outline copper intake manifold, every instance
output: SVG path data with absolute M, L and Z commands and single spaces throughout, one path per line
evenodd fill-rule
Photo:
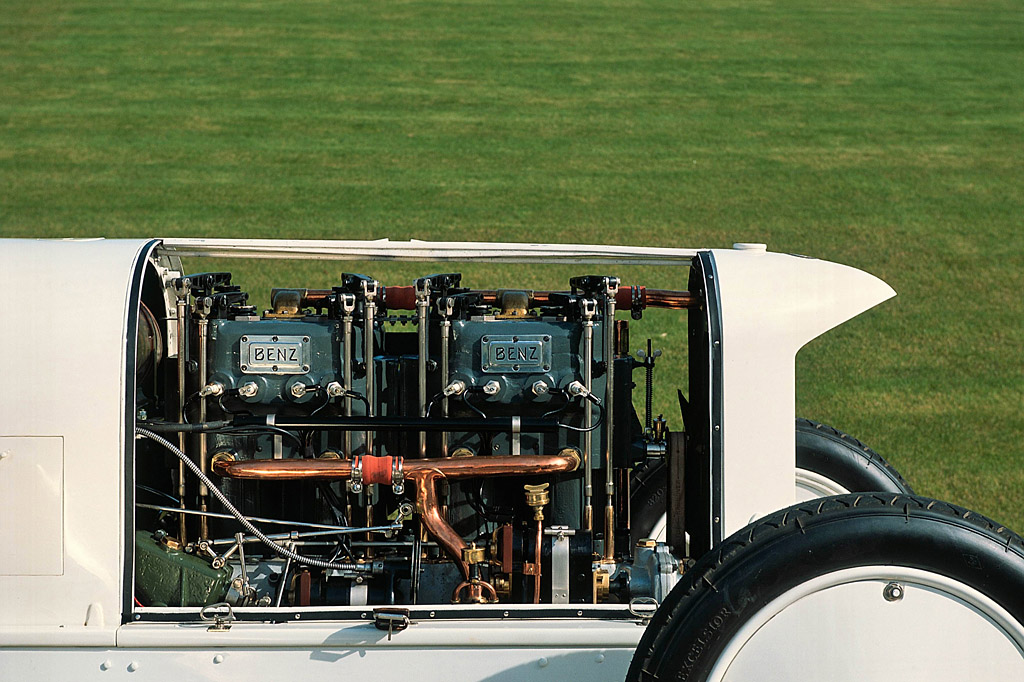
M 403 460 L 404 479 L 415 485 L 417 508 L 424 526 L 459 567 L 464 579 L 469 580 L 470 574 L 469 567 L 462 557 L 462 550 L 468 546 L 460 535 L 442 517 L 436 483 L 442 479 L 455 479 L 519 475 L 529 476 L 569 472 L 576 470 L 580 463 L 579 453 L 572 449 L 565 449 L 557 455 L 483 456 L 456 458 Z M 315 459 L 298 459 L 284 460 L 262 459 L 264 460 L 218 461 L 213 462 L 213 471 L 219 475 L 239 479 L 262 480 L 347 480 L 352 476 L 353 463 L 349 460 Z M 370 479 L 365 477 L 363 482 L 390 484 L 390 460 L 386 466 L 374 466 L 374 472 L 385 472 Z M 363 458 L 381 460 L 389 458 Z

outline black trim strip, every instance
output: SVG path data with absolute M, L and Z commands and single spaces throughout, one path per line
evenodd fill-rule
M 150 255 L 161 240 L 152 239 L 140 249 L 132 269 L 132 279 L 127 302 L 127 323 L 125 379 L 124 452 L 124 517 L 125 523 L 121 623 L 131 622 L 134 607 L 134 584 L 135 468 L 136 379 L 135 375 L 139 308 L 146 266 Z
M 455 609 L 448 605 L 439 605 L 437 609 L 421 606 L 410 609 L 409 617 L 412 621 L 471 620 L 550 620 L 555 619 L 640 621 L 645 619 L 629 613 L 628 608 L 579 609 L 571 606 L 531 610 L 515 609 L 515 605 L 468 605 L 461 609 Z M 300 609 L 276 610 L 272 613 L 251 609 L 232 611 L 236 621 L 276 623 L 323 621 L 351 621 L 372 623 L 374 609 L 380 607 L 369 605 L 362 611 L 339 612 L 327 609 L 322 610 Z M 135 614 L 133 622 L 202 622 L 198 608 L 193 611 L 183 612 L 147 612 L 143 610 Z
M 724 538 L 724 419 L 723 372 L 722 349 L 722 316 L 720 294 L 717 276 L 718 272 L 713 253 L 708 251 L 698 254 L 702 261 L 705 280 L 709 342 L 711 423 L 710 429 L 711 489 L 711 530 L 712 546 L 717 546 Z

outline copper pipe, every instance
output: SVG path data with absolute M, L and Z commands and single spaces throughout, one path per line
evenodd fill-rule
M 445 521 L 440 512 L 440 502 L 436 487 L 438 482 L 445 476 L 435 469 L 412 473 L 406 472 L 406 480 L 413 483 L 416 488 L 416 503 L 423 525 L 458 566 L 464 580 L 470 580 L 469 566 L 462 558 L 462 550 L 468 546 L 461 536 Z
M 404 474 L 407 478 L 419 472 L 436 471 L 448 479 L 517 475 L 539 475 L 575 471 L 581 459 L 575 450 L 567 449 L 556 455 L 484 456 L 457 458 L 425 459 L 403 459 Z M 352 462 L 348 460 L 322 459 L 262 459 L 234 461 L 220 460 L 213 463 L 214 472 L 219 475 L 239 479 L 264 480 L 345 480 L 351 476 Z
M 555 456 L 536 456 L 532 455 L 403 460 L 405 480 L 415 485 L 417 506 L 423 525 L 458 566 L 465 581 L 470 579 L 469 566 L 462 558 L 462 550 L 468 546 L 463 539 L 447 522 L 442 515 L 437 485 L 440 480 L 513 475 L 534 475 L 570 472 L 577 469 L 580 463 L 580 456 L 575 450 L 566 449 Z M 218 460 L 213 465 L 216 474 L 235 478 L 265 480 L 336 480 L 351 477 L 352 464 L 349 460 L 311 460 L 247 460 L 234 462 Z
M 679 291 L 647 288 L 642 286 L 621 286 L 616 296 L 616 304 L 624 310 L 631 307 L 635 289 L 640 289 L 636 294 L 642 309 L 650 307 L 682 310 L 698 305 L 697 300 L 687 291 Z M 386 307 L 393 310 L 415 310 L 414 286 L 405 286 L 388 286 L 383 288 L 383 300 Z M 307 289 L 302 291 L 301 306 L 323 308 L 327 306 L 327 297 L 334 292 L 326 289 Z M 533 291 L 530 295 L 530 306 L 540 306 L 549 304 L 552 293 L 566 293 L 567 292 Z M 500 292 L 496 290 L 472 290 L 481 295 L 483 304 L 495 306 L 500 305 Z M 272 290 L 272 295 L 278 290 Z
M 653 307 L 680 310 L 698 306 L 699 302 L 689 291 L 678 291 L 655 289 L 645 289 L 642 296 L 644 301 L 644 307 Z

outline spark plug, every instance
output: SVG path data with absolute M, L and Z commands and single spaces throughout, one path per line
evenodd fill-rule
M 579 381 L 573 381 L 567 386 L 567 390 L 570 395 L 583 397 L 596 405 L 601 405 L 601 399 L 593 394 L 592 392 Z

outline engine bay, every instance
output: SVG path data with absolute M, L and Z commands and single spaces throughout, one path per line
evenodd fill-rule
M 683 561 L 630 506 L 637 473 L 663 465 L 670 436 L 666 421 L 651 408 L 656 350 L 634 351 L 629 333 L 648 308 L 685 310 L 696 305 L 690 293 L 623 284 L 614 274 L 573 276 L 563 291 L 467 288 L 458 272 L 421 276 L 408 285 L 386 284 L 364 274 L 342 274 L 332 289 L 273 289 L 268 310 L 258 311 L 228 272 L 169 273 L 140 305 L 136 373 L 135 603 L 137 607 L 199 607 L 222 602 L 241 607 L 327 607 L 447 604 L 626 604 L 641 600 L 662 600 L 680 576 Z

